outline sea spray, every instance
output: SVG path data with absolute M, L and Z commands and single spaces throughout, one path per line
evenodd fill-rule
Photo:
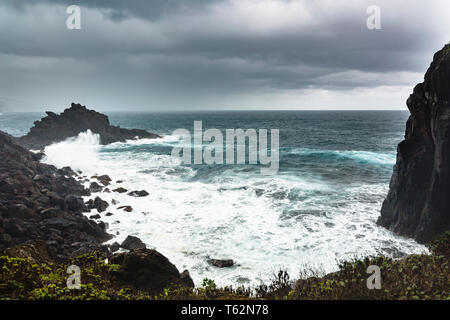
M 69 138 L 61 142 L 55 143 L 45 148 L 44 152 L 45 156 L 42 162 L 59 167 L 69 166 L 75 170 L 91 170 L 96 167 L 99 161 L 98 154 L 100 146 L 100 136 L 89 130 L 82 132 L 76 137 Z

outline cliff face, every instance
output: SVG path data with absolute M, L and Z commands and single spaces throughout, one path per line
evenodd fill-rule
M 16 142 L 28 149 L 42 149 L 46 146 L 56 142 L 62 141 L 70 137 L 76 136 L 81 132 L 88 130 L 100 134 L 101 144 L 107 144 L 119 141 L 123 141 L 137 137 L 142 138 L 156 138 L 160 136 L 148 132 L 144 130 L 135 129 L 131 130 L 110 125 L 108 117 L 93 110 L 89 110 L 84 106 L 72 103 L 71 108 L 66 109 L 59 115 L 52 112 L 46 112 L 47 116 L 35 122 L 29 133 L 25 136 L 17 138 Z
M 405 139 L 397 146 L 397 160 L 391 180 L 389 193 L 383 204 L 380 217 L 378 223 L 401 235 L 413 237 L 420 242 L 427 242 L 442 232 L 450 229 L 450 43 L 436 53 L 430 67 L 426 73 L 424 82 L 417 85 L 407 101 L 407 105 L 411 114 L 406 125 Z

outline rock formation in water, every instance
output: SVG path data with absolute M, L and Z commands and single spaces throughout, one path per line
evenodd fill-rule
M 443 49 L 436 53 L 430 67 L 426 73 L 424 82 L 417 85 L 407 101 L 407 105 L 411 114 L 406 125 L 405 139 L 397 146 L 397 160 L 391 180 L 389 193 L 383 204 L 380 217 L 378 223 L 401 235 L 413 237 L 420 242 L 427 242 L 442 232 L 450 229 L 450 44 L 447 44 Z
M 41 149 L 53 143 L 62 141 L 67 138 L 76 136 L 81 132 L 89 130 L 100 135 L 101 144 L 107 144 L 119 141 L 124 141 L 137 138 L 158 138 L 159 136 L 144 130 L 134 129 L 126 129 L 110 125 L 108 117 L 105 115 L 89 109 L 79 104 L 72 103 L 71 107 L 64 110 L 64 112 L 58 115 L 52 112 L 47 111 L 47 116 L 36 122 L 27 135 L 16 139 L 17 143 L 29 149 Z

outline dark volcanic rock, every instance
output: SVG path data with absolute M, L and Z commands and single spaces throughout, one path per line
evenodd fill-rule
M 43 241 L 30 241 L 29 243 L 23 244 L 13 247 L 5 249 L 1 253 L 2 255 L 6 255 L 11 257 L 15 257 L 27 259 L 31 262 L 38 265 L 43 264 L 49 264 L 54 262 L 53 258 L 46 243 Z
M 173 284 L 180 284 L 180 274 L 176 267 L 165 257 L 156 251 L 148 249 L 139 249 L 126 253 L 121 253 L 113 255 L 109 261 L 113 264 L 119 264 L 121 266 L 116 275 L 118 279 L 135 286 L 136 288 L 156 293 L 159 292 Z
M 28 149 L 41 149 L 53 143 L 62 141 L 67 138 L 76 136 L 81 132 L 89 130 L 100 135 L 100 140 L 102 144 L 107 144 L 119 141 L 124 141 L 137 138 L 156 138 L 160 136 L 148 132 L 144 130 L 135 129 L 131 130 L 110 125 L 108 117 L 93 110 L 89 110 L 84 106 L 72 103 L 70 108 L 65 109 L 64 112 L 58 115 L 52 112 L 46 112 L 47 116 L 36 122 L 27 135 L 17 139 L 18 143 Z
M 397 152 L 397 160 L 391 180 L 389 193 L 382 206 L 381 213 L 378 223 L 401 235 L 413 237 L 420 242 L 427 242 L 442 232 L 450 229 L 450 64 L 450 44 L 435 54 L 433 61 L 425 76 L 425 81 L 417 85 L 407 101 L 408 108 L 411 114 L 406 125 L 405 140 L 398 145 Z
M 133 211 L 132 207 L 127 205 L 128 206 L 122 206 L 118 207 L 118 209 L 122 209 L 127 212 L 131 212 Z
M 103 175 L 99 177 L 97 177 L 97 180 L 105 186 L 109 185 L 112 180 L 108 175 Z
M 103 200 L 99 197 L 97 196 L 93 201 L 92 199 L 87 202 L 87 206 L 89 210 L 96 209 L 100 213 L 106 211 L 106 210 L 109 206 L 108 202 Z
M 69 256 L 76 248 L 71 247 L 71 243 L 78 242 L 82 244 L 98 244 L 111 238 L 105 231 L 105 225 L 94 223 L 81 214 L 87 209 L 82 202 L 81 196 L 90 194 L 81 184 L 72 177 L 72 170 L 65 168 L 59 170 L 52 166 L 40 163 L 39 157 L 15 143 L 10 135 L 0 132 L 0 250 L 5 248 L 19 245 L 32 240 L 41 240 L 49 244 L 49 249 L 51 253 L 60 258 Z
M 72 195 L 67 195 L 65 198 L 65 202 L 67 206 L 68 209 L 75 212 L 86 212 L 89 210 L 88 209 L 84 203 L 82 198 L 78 196 Z
M 210 259 L 208 262 L 212 265 L 221 268 L 231 267 L 234 265 L 234 261 L 231 259 L 227 259 L 223 260 L 219 259 Z
M 195 286 L 195 285 L 192 279 L 188 270 L 184 270 L 180 275 L 180 282 L 186 287 L 190 288 L 194 288 Z
M 134 197 L 145 197 L 149 195 L 149 194 L 146 190 L 143 190 L 139 191 L 133 191 L 127 194 Z
M 119 193 L 124 193 L 128 191 L 128 190 L 122 187 L 120 187 L 111 191 Z
M 145 249 L 146 247 L 146 245 L 138 238 L 134 236 L 130 236 L 130 234 L 122 243 L 120 246 L 125 249 L 130 250 L 141 249 Z
M 102 190 L 102 186 L 101 186 L 96 182 L 92 182 L 89 187 L 90 192 L 95 193 L 101 192 Z
M 114 242 L 114 243 L 110 245 L 110 251 L 113 253 L 119 250 L 120 248 L 120 244 L 118 242 Z

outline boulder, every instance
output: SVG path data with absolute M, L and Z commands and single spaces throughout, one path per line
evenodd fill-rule
M 128 191 L 128 190 L 122 187 L 118 187 L 120 188 L 113 189 L 113 192 L 122 193 L 124 193 Z
M 89 210 L 88 209 L 84 203 L 82 198 L 78 196 L 72 195 L 67 195 L 64 200 L 66 204 L 68 210 L 70 210 L 76 212 L 86 212 Z
M 15 257 L 27 259 L 31 262 L 38 265 L 45 264 L 49 265 L 54 262 L 53 258 L 46 243 L 43 241 L 32 241 L 32 242 L 16 246 L 9 248 L 3 250 L 2 255 L 6 255 L 11 257 Z
M 110 250 L 112 253 L 117 252 L 120 248 L 120 244 L 118 242 L 114 242 L 114 243 L 110 245 Z
M 97 196 L 93 201 L 92 199 L 87 202 L 87 206 L 89 210 L 96 209 L 100 213 L 106 211 L 106 210 L 109 206 L 108 202 L 103 200 L 99 197 Z
M 180 275 L 180 281 L 183 285 L 184 286 L 190 288 L 195 288 L 195 285 L 192 279 L 188 270 L 184 270 Z
M 115 254 L 108 260 L 113 264 L 118 264 L 122 267 L 115 273 L 117 278 L 121 281 L 132 284 L 136 288 L 154 293 L 158 293 L 169 287 L 173 284 L 180 284 L 180 274 L 176 267 L 165 257 L 157 251 L 148 249 L 138 249 L 130 252 Z
M 105 186 L 109 185 L 112 180 L 108 175 L 103 175 L 98 177 L 97 176 L 97 180 Z
M 92 182 L 89 187 L 90 192 L 95 193 L 101 192 L 103 188 L 96 182 Z
M 127 212 L 132 212 L 133 210 L 131 206 L 122 206 L 118 207 L 118 209 L 122 209 Z
M 231 259 L 210 259 L 208 262 L 212 265 L 217 267 L 220 268 L 224 268 L 231 267 L 234 265 L 234 261 Z
M 121 244 L 120 246 L 125 249 L 130 250 L 141 249 L 145 249 L 146 247 L 146 246 L 138 237 L 132 236 L 129 235 Z
M 133 191 L 127 194 L 130 196 L 137 197 L 145 197 L 149 195 L 149 194 L 146 190 L 143 190 L 139 191 Z

